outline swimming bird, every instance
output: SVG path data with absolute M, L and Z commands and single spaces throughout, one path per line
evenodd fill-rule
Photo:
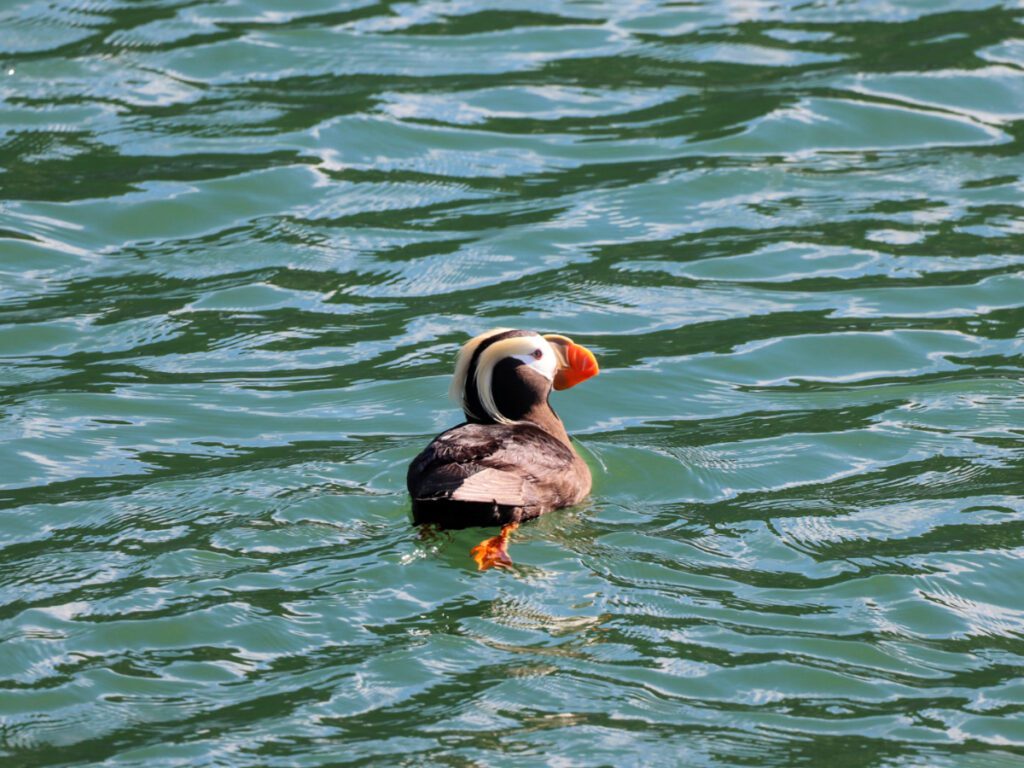
M 590 378 L 600 371 L 594 354 L 565 336 L 502 328 L 485 332 L 465 342 L 457 357 L 449 394 L 462 407 L 466 421 L 438 435 L 412 462 L 406 475 L 415 524 L 434 523 L 445 529 L 502 525 L 501 534 L 482 543 L 472 551 L 480 569 L 511 564 L 506 550 L 508 537 L 519 523 L 554 509 L 578 503 L 591 491 L 590 469 L 574 449 L 563 424 L 548 402 L 552 389 L 564 390 Z

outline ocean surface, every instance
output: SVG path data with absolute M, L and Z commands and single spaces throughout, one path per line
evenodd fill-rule
M 990 0 L 729 0 L 701 2 L 526 0 L 33 0 L 0 4 L 0 766 L 172 766 L 768 766 L 1008 768 L 1024 760 L 1024 5 Z M 597 353 L 602 375 L 552 399 L 596 476 L 590 500 L 521 527 L 511 542 L 514 569 L 477 572 L 468 550 L 496 529 L 425 533 L 411 526 L 404 470 L 432 436 L 460 419 L 446 392 L 456 350 L 469 336 L 501 325 L 567 334 Z

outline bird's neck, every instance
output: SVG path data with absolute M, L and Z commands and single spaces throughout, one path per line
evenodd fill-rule
M 537 404 L 527 412 L 523 419 L 536 425 L 566 445 L 571 447 L 570 438 L 561 420 L 547 402 Z
M 523 412 L 516 414 L 515 422 L 522 423 L 530 423 L 540 428 L 567 446 L 571 447 L 571 441 L 563 423 L 547 402 L 543 402 L 534 404 Z M 480 419 L 467 412 L 466 417 L 468 423 L 487 424 L 497 423 L 490 419 Z

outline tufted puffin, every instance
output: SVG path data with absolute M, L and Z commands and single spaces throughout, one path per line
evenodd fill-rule
M 462 407 L 467 421 L 440 434 L 412 461 L 407 474 L 414 524 L 434 523 L 445 529 L 502 525 L 501 534 L 486 541 L 472 551 L 480 569 L 511 564 L 506 548 L 508 536 L 522 522 L 551 510 L 580 502 L 591 488 L 590 470 L 574 449 L 562 422 L 547 401 L 552 389 L 565 390 L 597 374 L 599 369 L 593 353 L 564 336 L 522 330 L 494 329 L 470 339 L 459 352 L 449 394 Z

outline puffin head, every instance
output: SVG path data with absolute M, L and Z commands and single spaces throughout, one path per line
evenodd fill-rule
M 510 423 L 521 420 L 536 406 L 545 405 L 552 389 L 567 389 L 597 374 L 599 369 L 594 353 L 565 336 L 554 334 L 542 335 L 532 331 L 505 329 L 494 329 L 479 335 L 465 343 L 459 352 L 449 393 L 452 399 L 459 403 L 470 421 L 482 422 Z

